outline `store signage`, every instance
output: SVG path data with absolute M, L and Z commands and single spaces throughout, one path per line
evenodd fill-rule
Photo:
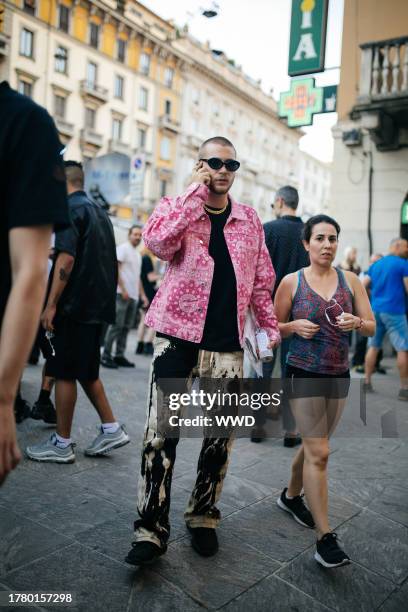
M 292 7 L 289 52 L 288 72 L 289 76 L 294 76 L 319 72 L 324 71 L 327 20 L 328 10 L 328 0 L 292 0 Z

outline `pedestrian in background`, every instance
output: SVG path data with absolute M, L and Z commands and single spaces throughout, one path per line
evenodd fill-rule
M 147 306 L 140 302 L 140 319 L 137 334 L 137 341 L 136 354 L 153 355 L 153 341 L 155 334 L 155 330 L 145 325 L 145 317 L 147 310 L 157 291 L 157 283 L 161 278 L 154 268 L 154 264 L 153 255 L 150 250 L 145 247 L 142 252 L 141 282 L 148 302 Z
M 376 335 L 368 341 L 368 349 L 365 359 L 365 391 L 373 391 L 371 379 L 374 372 L 379 351 L 382 347 L 384 337 L 387 332 L 390 341 L 397 354 L 397 362 L 400 378 L 400 388 L 398 396 L 400 400 L 408 401 L 408 326 L 406 314 L 406 304 L 408 288 L 408 241 L 401 238 L 396 238 L 391 241 L 388 255 L 371 265 L 367 272 L 364 282 L 371 292 L 371 301 L 377 324 Z
M 345 271 L 349 271 L 353 272 L 358 275 L 361 273 L 361 268 L 357 262 L 357 249 L 351 246 L 347 246 L 344 251 L 344 257 L 342 261 L 338 266 L 341 270 Z
M 16 436 L 14 405 L 19 382 L 37 331 L 46 288 L 48 252 L 53 228 L 62 228 L 69 224 L 69 219 L 64 172 L 61 154 L 62 147 L 53 121 L 47 112 L 28 98 L 12 90 L 6 81 L 0 84 L 0 115 L 2 119 L 0 126 L 0 186 L 2 202 L 0 208 L 0 486 L 21 458 Z
M 276 276 L 276 280 L 273 293 L 273 299 L 283 277 L 287 274 L 309 265 L 309 256 L 302 243 L 302 237 L 303 223 L 301 219 L 296 213 L 299 203 L 298 191 L 293 186 L 284 186 L 277 191 L 272 207 L 276 215 L 276 219 L 265 224 L 264 228 L 266 245 L 270 255 Z M 284 432 L 284 439 L 283 443 L 285 447 L 294 447 L 302 442 L 296 431 L 296 425 L 288 402 L 282 397 L 281 408 Z M 266 416 L 265 407 L 255 412 L 256 424 L 251 434 L 251 442 L 261 442 L 265 437 L 264 427 Z M 286 364 L 286 359 L 291 340 L 290 338 L 283 338 L 280 347 L 280 357 L 281 375 L 283 376 Z M 276 362 L 276 352 L 272 361 L 263 365 L 263 378 L 271 378 Z
M 128 334 L 130 329 L 134 326 L 137 314 L 139 295 L 145 307 L 148 305 L 141 280 L 142 257 L 138 249 L 142 236 L 142 228 L 137 225 L 132 225 L 128 233 L 128 240 L 117 247 L 118 273 L 118 282 L 116 300 L 116 320 L 108 329 L 105 336 L 103 355 L 101 363 L 104 367 L 115 369 L 119 367 L 134 367 L 134 363 L 129 361 L 125 356 Z M 116 346 L 116 353 L 113 358 L 112 351 L 114 342 Z
M 115 316 L 115 295 L 117 283 L 116 249 L 112 224 L 106 211 L 88 198 L 84 190 L 84 175 L 81 163 L 70 161 L 65 163 L 72 225 L 63 231 L 56 233 L 55 248 L 56 256 L 46 305 L 41 318 L 44 327 L 48 333 L 48 338 L 53 354 L 46 362 L 46 375 L 56 379 L 55 390 L 57 421 L 56 432 L 46 441 L 26 448 L 26 454 L 30 459 L 46 462 L 71 463 L 75 461 L 74 445 L 71 436 L 72 423 L 77 399 L 77 382 L 78 380 L 98 414 L 101 422 L 100 433 L 85 450 L 85 454 L 91 456 L 103 455 L 130 442 L 125 430 L 115 419 L 99 375 L 101 327 L 104 322 L 111 323 Z

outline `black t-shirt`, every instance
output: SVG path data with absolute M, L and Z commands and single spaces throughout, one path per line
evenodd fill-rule
M 174 339 L 179 343 L 191 345 L 204 350 L 219 352 L 230 352 L 242 350 L 239 340 L 237 313 L 237 290 L 235 273 L 224 235 L 224 228 L 231 211 L 230 202 L 224 213 L 220 214 L 207 213 L 211 223 L 211 232 L 209 246 L 209 253 L 214 261 L 214 270 L 206 317 L 202 340 L 199 344 L 172 338 L 165 334 L 158 333 L 157 336 Z
M 69 195 L 68 199 L 72 221 L 72 225 L 64 230 L 56 233 L 55 246 L 56 258 L 62 251 L 75 257 L 75 262 L 66 287 L 61 295 L 57 308 L 57 315 L 63 315 L 79 322 L 88 324 L 111 323 L 115 322 L 115 307 L 118 267 L 116 255 L 116 248 L 112 224 L 106 211 L 97 204 L 88 199 L 85 191 L 78 191 Z
M 275 295 L 277 289 L 284 276 L 309 265 L 309 255 L 303 246 L 302 239 L 303 222 L 299 217 L 286 215 L 278 219 L 264 224 L 265 239 L 275 272 L 276 278 L 273 295 Z
M 11 287 L 11 272 L 9 248 L 9 233 L 13 228 L 52 225 L 57 228 L 69 225 L 69 216 L 66 192 L 65 175 L 61 153 L 62 147 L 53 121 L 46 110 L 34 103 L 30 98 L 14 92 L 5 81 L 0 84 L 0 188 L 1 195 L 0 212 L 0 326 Z
M 235 273 L 224 235 L 224 228 L 231 211 L 231 204 L 229 203 L 224 213 L 220 214 L 207 213 L 211 223 L 211 233 L 209 245 L 209 253 L 214 261 L 214 270 L 204 329 L 200 347 L 205 350 L 221 352 L 229 352 L 241 350 L 239 339 L 237 315 L 237 289 Z
M 157 291 L 156 287 L 156 283 L 148 279 L 148 274 L 154 271 L 153 263 L 149 255 L 145 254 L 142 258 L 141 275 L 141 279 L 144 291 L 150 304 L 153 299 Z

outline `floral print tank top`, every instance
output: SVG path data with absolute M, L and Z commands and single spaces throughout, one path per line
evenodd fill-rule
M 304 273 L 304 269 L 298 270 L 298 287 L 292 303 L 292 319 L 307 319 L 320 326 L 319 330 L 312 339 L 305 339 L 297 335 L 293 334 L 287 359 L 287 363 L 295 367 L 312 372 L 336 375 L 345 373 L 349 368 L 348 356 L 349 346 L 349 332 L 342 332 L 328 321 L 326 313 L 332 321 L 335 321 L 335 315 L 341 314 L 340 306 L 344 312 L 353 313 L 353 296 L 348 286 L 343 272 L 336 268 L 338 276 L 338 284 L 336 290 L 331 299 L 327 301 L 314 291 L 307 282 Z

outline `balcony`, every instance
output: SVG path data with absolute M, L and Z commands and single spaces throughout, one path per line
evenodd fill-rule
M 361 44 L 361 66 L 359 96 L 351 114 L 352 119 L 360 119 L 362 127 L 367 128 L 378 149 L 382 151 L 395 150 L 407 145 L 408 113 L 408 36 L 369 43 Z
M 131 152 L 129 144 L 115 139 L 110 139 L 109 142 L 108 149 L 109 147 L 109 152 L 113 152 L 122 154 L 126 155 L 130 157 L 131 156 Z
M 105 103 L 108 99 L 108 89 L 97 84 L 91 81 L 85 80 L 80 81 L 80 91 L 83 96 L 91 99 L 100 103 Z
M 145 149 L 144 148 L 136 147 L 133 152 L 133 155 L 136 155 L 143 156 L 147 164 L 151 164 L 153 160 L 153 156 L 152 152 Z
M 159 119 L 159 128 L 165 130 L 167 130 L 174 133 L 178 133 L 180 130 L 180 126 L 179 122 L 174 121 L 169 115 L 162 115 Z
M 54 119 L 57 129 L 60 134 L 61 135 L 68 138 L 72 138 L 74 133 L 74 124 L 70 123 L 59 117 L 55 117 Z
M 93 130 L 89 128 L 85 128 L 81 130 L 81 141 L 85 144 L 91 145 L 92 146 L 98 148 L 102 147 L 103 143 L 103 135 L 98 133 Z

